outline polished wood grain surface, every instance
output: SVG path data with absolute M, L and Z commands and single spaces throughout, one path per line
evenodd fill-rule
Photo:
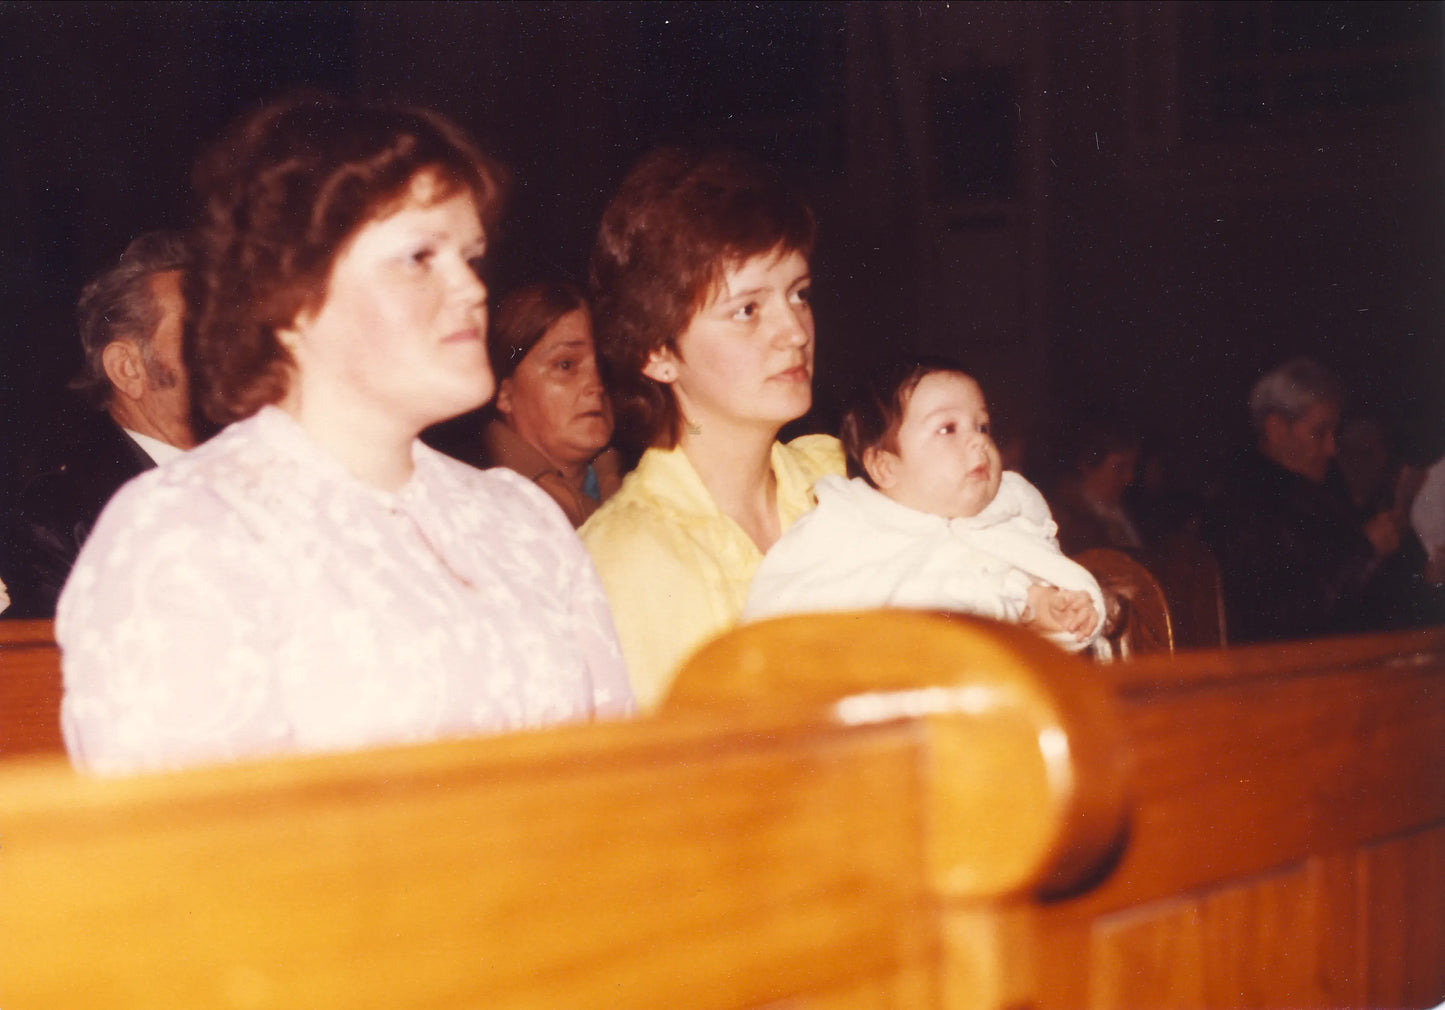
M 1035 907 L 1037 933 L 1063 955 L 1041 977 L 1040 998 L 1054 1006 L 1434 1007 L 1445 997 L 1445 775 L 1445 633 L 1428 631 L 1198 653 L 1099 669 L 1113 685 L 1123 744 L 1130 756 L 1131 833 L 1117 865 L 1105 881 L 1081 894 Z
M 59 717 L 62 688 L 59 651 L 54 642 L 52 622 L 37 620 L 0 620 L 0 759 L 26 754 L 64 752 Z
M 902 611 L 872 611 L 788 617 L 746 626 L 707 645 L 681 667 L 662 711 L 704 715 L 722 724 L 763 710 L 834 722 L 916 719 L 932 726 L 923 770 L 929 784 L 931 870 L 937 891 L 965 897 L 973 893 L 1070 886 L 1100 862 L 1113 846 L 1123 826 L 1123 766 L 1110 704 L 1090 665 L 1017 627 L 969 617 Z
M 1170 604 L 1159 582 L 1150 570 L 1126 552 L 1110 548 L 1093 548 L 1074 554 L 1073 559 L 1092 574 L 1107 597 L 1111 597 L 1123 612 L 1107 626 L 1104 638 L 1110 650 L 1110 658 L 1116 662 L 1150 654 L 1171 653 L 1175 650 L 1174 630 Z
M 0 1008 L 547 1007 L 860 1008 L 1433 1007 L 1445 998 L 1445 633 L 1435 631 L 1179 655 L 1106 666 L 1083 663 L 1014 628 L 929 614 L 875 613 L 769 621 L 707 646 L 685 666 L 663 711 L 651 719 L 407 748 L 105 781 L 76 777 L 60 759 L 30 756 L 0 761 Z
M 800 729 L 722 736 L 708 729 L 641 723 L 328 759 L 267 764 L 111 782 L 81 780 L 53 762 L 11 767 L 0 779 L 0 951 L 0 1006 L 10 1007 L 743 1007 L 808 996 L 823 1005 L 878 1007 L 921 1005 L 913 990 L 928 983 L 929 945 L 915 917 L 922 899 L 915 743 L 906 727 L 867 728 L 841 735 Z

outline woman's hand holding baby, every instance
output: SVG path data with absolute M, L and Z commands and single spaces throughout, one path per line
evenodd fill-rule
M 1038 582 L 1028 588 L 1028 606 L 1022 624 L 1042 633 L 1067 632 L 1082 641 L 1092 634 L 1098 624 L 1099 616 L 1088 593 L 1082 590 L 1064 590 Z

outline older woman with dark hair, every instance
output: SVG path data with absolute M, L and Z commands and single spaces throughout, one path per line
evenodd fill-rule
M 280 753 L 343 749 L 533 726 L 630 710 L 631 698 L 602 590 L 587 556 L 561 513 L 535 485 L 503 470 L 482 473 L 432 451 L 416 439 L 424 427 L 481 405 L 493 387 L 485 346 L 486 292 L 475 271 L 497 203 L 497 175 L 457 128 L 432 113 L 309 98 L 272 105 L 246 120 L 213 151 L 198 173 L 206 210 L 190 302 L 198 313 L 190 366 L 203 410 L 227 429 L 196 451 L 127 485 L 105 511 L 61 598 L 57 626 L 66 679 L 62 724 L 75 762 L 105 772 L 171 767 Z
M 580 525 L 617 489 L 621 479 L 617 451 L 607 448 L 614 428 L 611 406 L 599 374 L 588 304 L 581 291 L 567 283 L 535 283 L 511 293 L 499 306 L 488 347 L 498 391 L 494 406 L 497 416 L 482 433 L 487 461 L 519 472 L 551 495 L 575 527 Z
M 814 323 L 809 299 L 814 220 L 807 206 L 760 167 L 742 158 L 661 151 L 635 166 L 604 213 L 592 262 L 598 344 L 618 414 L 619 436 L 646 451 L 619 491 L 581 530 L 608 591 L 634 688 L 644 706 L 662 698 L 677 662 L 702 641 L 736 623 L 761 556 L 792 523 L 816 504 L 811 488 L 818 476 L 844 471 L 841 447 L 831 436 L 807 436 L 785 445 L 776 440 L 781 427 L 809 410 L 812 394 Z

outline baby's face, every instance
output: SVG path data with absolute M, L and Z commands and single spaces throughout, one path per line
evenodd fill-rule
M 956 373 L 936 372 L 923 377 L 909 398 L 897 437 L 898 453 L 880 449 L 870 453 L 869 471 L 881 491 L 890 498 L 913 509 L 949 518 L 976 516 L 998 493 L 1002 469 L 999 452 L 991 436 L 988 411 L 981 389 L 973 379 Z

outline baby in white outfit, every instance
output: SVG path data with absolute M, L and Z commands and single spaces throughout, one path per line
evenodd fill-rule
M 999 452 L 990 434 L 987 404 L 978 383 L 954 363 L 941 360 L 907 362 L 879 375 L 857 393 L 844 414 L 842 437 L 851 478 L 823 477 L 815 487 L 819 507 L 793 525 L 766 555 L 755 577 L 744 612 L 745 620 L 798 612 L 892 607 L 961 611 L 1024 624 L 1072 651 L 1089 646 L 1100 633 L 1104 603 L 1098 584 L 1088 572 L 1059 552 L 1054 521 L 1041 494 L 1018 473 L 1002 471 Z

